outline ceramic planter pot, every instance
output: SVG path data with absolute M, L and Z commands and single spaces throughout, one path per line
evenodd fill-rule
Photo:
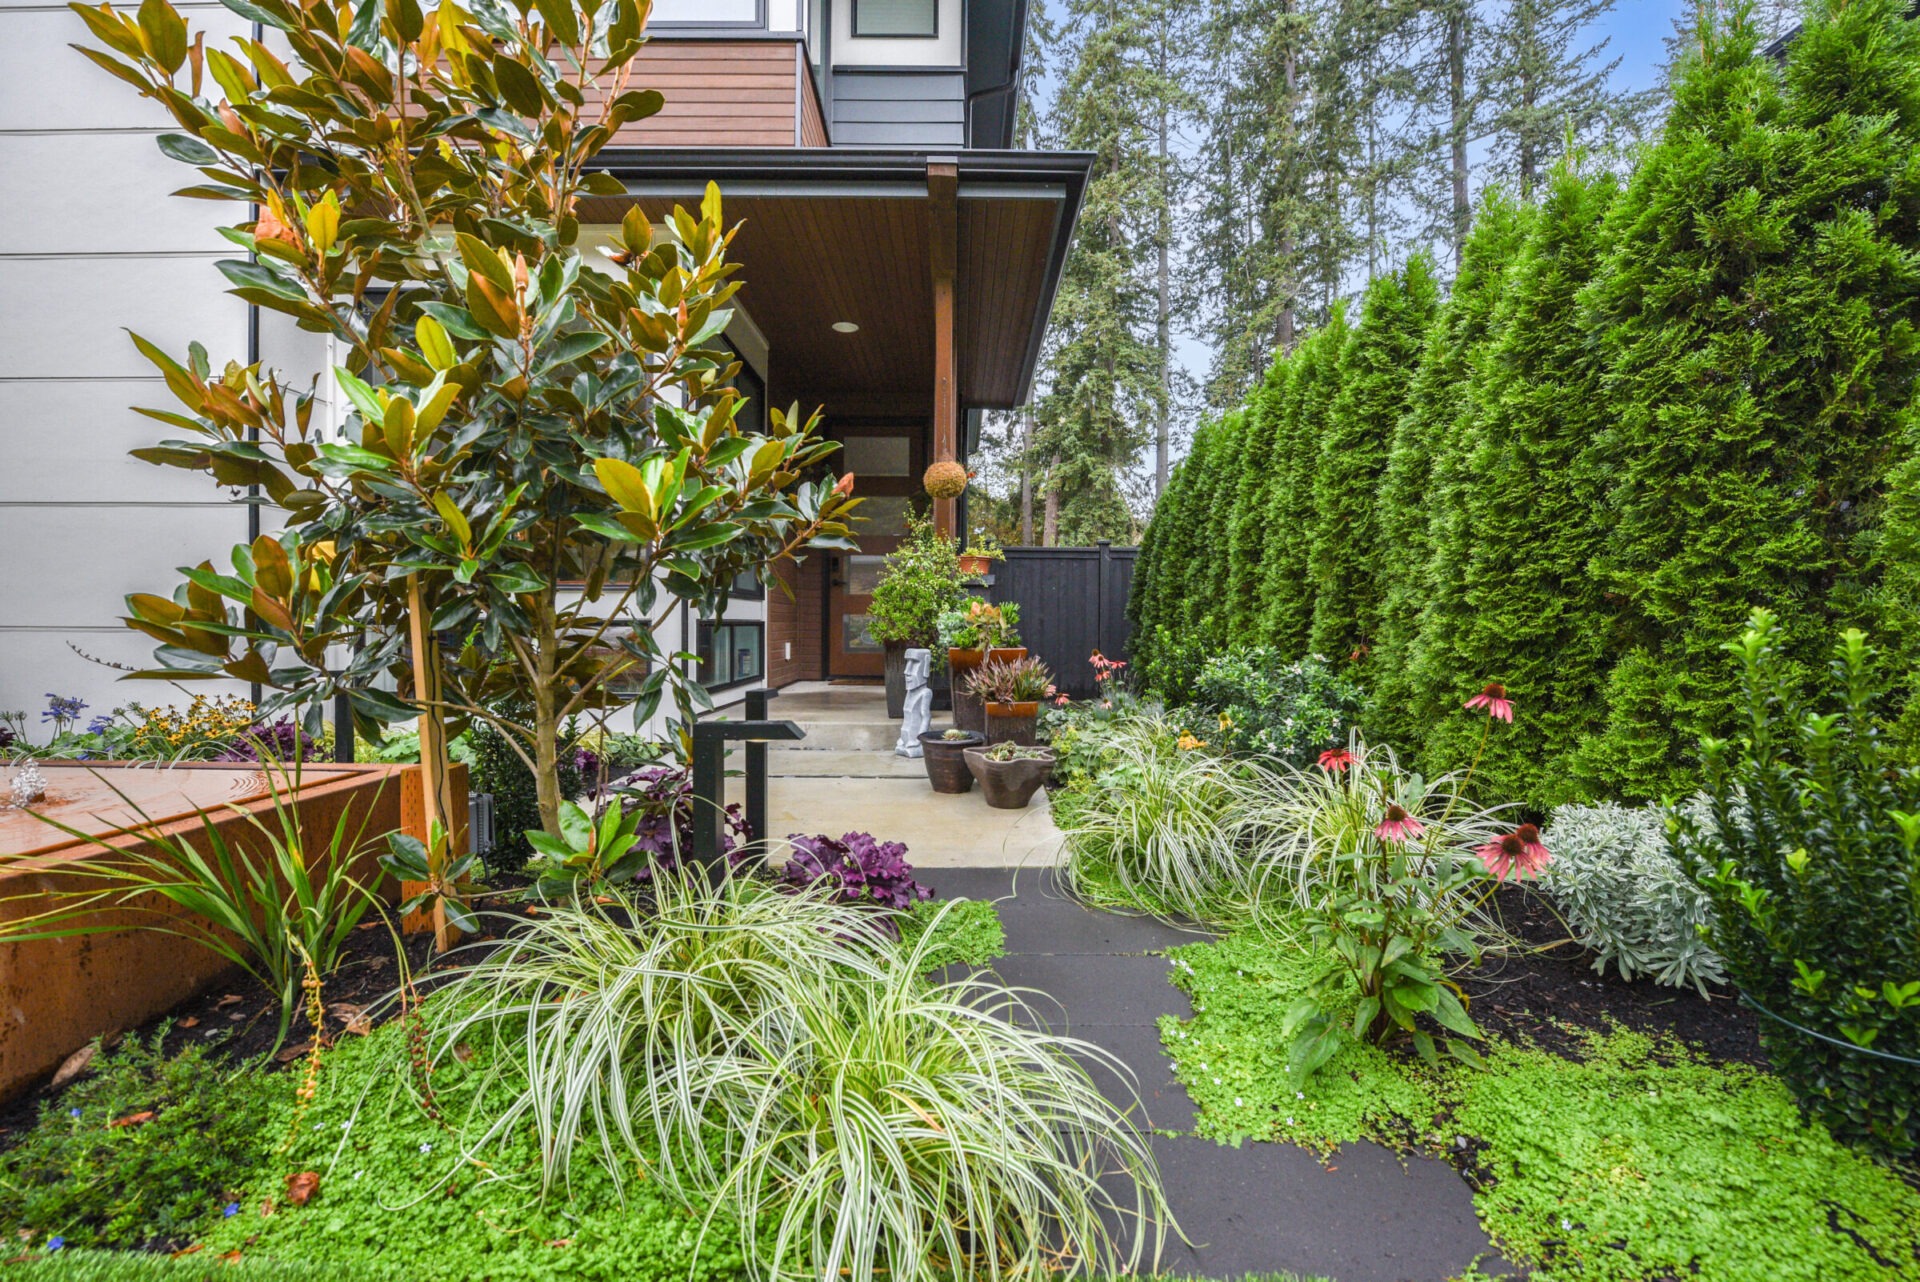
M 908 645 L 906 641 L 889 641 L 884 644 L 883 670 L 887 716 L 898 720 L 904 716 L 905 682 L 905 655 Z
M 986 747 L 966 749 L 964 754 L 968 769 L 980 784 L 988 806 L 1002 809 L 1023 809 L 1050 775 L 1053 765 L 1053 756 L 1049 753 L 1040 757 L 1000 762 L 988 760 Z
M 958 558 L 958 567 L 961 574 L 970 577 L 986 576 L 990 571 L 992 564 L 991 558 L 984 556 L 971 556 L 963 555 Z
M 966 676 L 986 662 L 986 651 L 982 649 L 949 649 L 947 653 L 954 726 L 976 732 L 985 730 L 981 702 L 966 692 Z
M 932 789 L 938 793 L 960 794 L 971 790 L 974 780 L 964 756 L 966 749 L 985 746 L 983 735 L 971 732 L 966 739 L 944 739 L 943 732 L 931 731 L 918 736 L 923 752 L 923 760 Z
M 1030 651 L 1025 647 L 998 647 L 986 650 L 986 660 L 990 662 L 1015 663 L 1026 659 Z
M 1010 741 L 1025 746 L 1036 745 L 1036 730 L 1039 705 L 1038 700 L 1008 703 L 988 702 L 984 704 L 984 733 L 989 744 Z

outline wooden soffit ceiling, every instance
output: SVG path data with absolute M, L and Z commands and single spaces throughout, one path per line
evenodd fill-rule
M 929 197 L 910 183 L 892 183 L 879 192 L 844 183 L 820 192 L 763 190 L 766 184 L 741 183 L 733 196 L 721 177 L 726 221 L 741 224 L 730 257 L 742 264 L 740 299 L 770 343 L 770 379 L 776 395 L 831 402 L 834 396 L 932 395 L 933 335 Z M 1026 394 L 1078 194 L 1033 185 L 1005 190 L 967 182 L 963 171 L 957 208 L 956 339 L 960 400 L 967 406 L 996 408 L 1016 406 Z M 583 224 L 616 224 L 635 203 L 657 222 L 677 202 L 693 206 L 699 190 L 691 185 L 683 194 L 665 187 L 633 196 L 585 199 L 578 210 Z M 859 325 L 857 334 L 840 334 L 831 327 L 842 320 Z

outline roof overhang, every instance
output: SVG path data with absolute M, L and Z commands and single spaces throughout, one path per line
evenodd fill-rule
M 961 403 L 972 408 L 1013 408 L 1027 399 L 1093 158 L 1089 153 L 813 148 L 760 149 L 607 149 L 596 163 L 626 184 L 627 196 L 583 199 L 579 212 L 582 223 L 615 223 L 635 203 L 656 217 L 667 201 L 693 205 L 710 179 L 720 186 L 727 220 L 743 224 L 732 255 L 743 264 L 743 301 L 768 335 L 781 382 L 801 394 L 906 392 L 932 383 L 932 355 L 928 164 L 953 164 L 957 172 L 956 343 Z M 854 341 L 829 329 L 835 320 L 853 320 L 862 326 Z

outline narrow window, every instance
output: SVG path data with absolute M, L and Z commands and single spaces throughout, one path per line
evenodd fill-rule
M 938 0 L 852 0 L 854 35 L 861 37 L 933 37 L 938 35 Z

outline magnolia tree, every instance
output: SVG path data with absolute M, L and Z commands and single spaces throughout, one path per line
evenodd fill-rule
M 663 233 L 636 207 L 594 259 L 580 251 L 580 199 L 625 194 L 592 160 L 622 126 L 659 110 L 660 94 L 628 85 L 647 15 L 646 0 L 538 0 L 532 7 L 380 0 L 359 5 L 227 0 L 228 7 L 273 32 L 212 50 L 165 0 L 144 0 L 136 15 L 74 5 L 104 48 L 80 52 L 163 105 L 182 129 L 159 138 L 160 149 L 203 177 L 178 195 L 252 204 L 247 220 L 222 230 L 249 257 L 219 263 L 235 295 L 336 341 L 341 429 L 329 427 L 318 382 L 298 385 L 263 364 L 214 366 L 200 346 L 175 356 L 136 336 L 181 407 L 140 411 L 186 434 L 137 455 L 257 491 L 286 515 L 284 529 L 233 550 L 228 568 L 202 562 L 172 593 L 129 596 L 127 624 L 159 641 L 153 676 L 245 679 L 269 690 L 269 708 L 301 705 L 316 732 L 325 699 L 345 694 L 361 725 L 418 716 L 435 830 L 430 843 L 397 851 L 441 919 L 461 920 L 443 833 L 447 728 L 474 717 L 494 723 L 534 770 L 544 826 L 559 833 L 558 749 L 567 720 L 636 697 L 643 718 L 671 698 L 684 728 L 707 697 L 657 635 L 681 603 L 717 612 L 735 578 L 811 547 L 847 547 L 851 485 L 802 479 L 836 447 L 795 410 L 771 413 L 763 434 L 741 430 L 734 357 L 718 343 L 736 289 L 718 190 L 709 187 L 697 214 L 675 206 Z

